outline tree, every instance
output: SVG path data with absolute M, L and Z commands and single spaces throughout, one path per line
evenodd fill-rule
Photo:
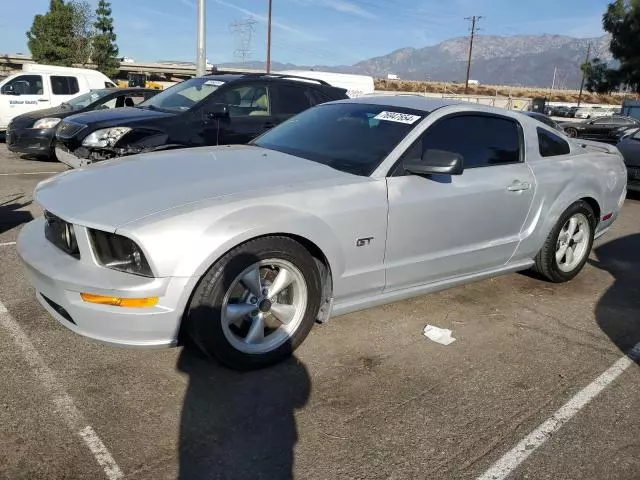
M 92 43 L 92 61 L 96 66 L 96 68 L 111 78 L 118 71 L 119 63 L 117 58 L 118 52 L 118 48 L 115 43 L 116 37 L 113 26 L 112 12 L 110 4 L 107 0 L 100 0 L 96 12 L 96 21 L 94 24 L 96 31 Z
M 54 65 L 71 66 L 74 60 L 73 51 L 73 7 L 62 0 L 51 0 L 49 10 L 46 14 L 35 16 L 31 29 L 26 33 L 28 40 L 28 46 L 33 58 L 36 62 Z
M 87 0 L 72 0 L 70 3 L 73 9 L 73 53 L 74 63 L 85 66 L 89 62 L 91 57 L 92 43 L 94 35 L 94 27 L 95 15 L 90 5 Z
M 600 94 L 609 94 L 616 90 L 620 87 L 620 75 L 619 70 L 608 68 L 607 63 L 598 58 L 594 58 L 591 62 L 584 63 L 581 67 L 586 79 L 585 87 L 590 92 L 594 92 Z
M 623 84 L 640 93 L 640 41 L 640 0 L 616 0 L 609 4 L 606 12 L 603 16 L 603 28 L 611 35 L 610 50 L 613 56 L 620 64 L 619 68 L 615 69 L 608 68 L 596 59 L 584 68 L 587 75 L 587 88 L 591 87 L 595 91 L 619 88 Z

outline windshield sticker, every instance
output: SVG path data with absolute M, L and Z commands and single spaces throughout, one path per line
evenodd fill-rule
M 204 82 L 203 85 L 212 86 L 220 86 L 224 84 L 224 82 L 215 80 L 208 80 Z
M 406 124 L 413 124 L 422 117 L 413 115 L 395 112 L 383 111 L 373 118 L 379 120 L 391 121 Z

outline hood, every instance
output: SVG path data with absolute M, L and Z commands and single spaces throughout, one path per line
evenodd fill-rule
M 340 183 L 366 181 L 366 177 L 360 177 L 339 171 L 321 164 L 290 155 L 252 146 L 238 145 L 173 150 L 123 157 L 64 172 L 38 184 L 35 191 L 35 199 L 41 206 L 67 221 L 86 226 L 111 231 L 124 224 L 158 212 L 196 202 L 226 196 L 271 190 L 275 188 L 302 188 L 301 184 L 330 180 Z
M 90 111 L 73 115 L 69 120 L 79 124 L 89 125 L 91 129 L 105 127 L 128 125 L 135 122 L 166 118 L 175 116 L 177 114 L 162 111 L 131 107 L 124 107 L 120 108 Z
M 60 106 L 56 107 L 33 111 L 16 116 L 11 123 L 17 128 L 29 128 L 36 120 L 44 118 L 66 118 L 66 117 L 74 114 L 74 110 L 68 107 Z

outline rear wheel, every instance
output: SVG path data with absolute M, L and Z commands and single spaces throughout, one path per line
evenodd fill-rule
M 189 308 L 187 328 L 194 343 L 208 356 L 236 369 L 245 370 L 260 368 L 273 364 L 291 354 L 309 333 L 319 309 L 321 293 L 319 272 L 312 257 L 304 247 L 288 237 L 263 237 L 246 243 L 229 252 L 211 267 L 198 285 Z
M 585 201 L 578 201 L 570 206 L 562 215 L 554 228 L 550 233 L 543 247 L 535 259 L 534 270 L 541 275 L 552 282 L 559 283 L 569 281 L 580 272 L 587 260 L 593 244 L 596 221 L 593 211 Z
M 565 130 L 566 135 L 571 138 L 576 138 L 578 134 L 577 130 L 574 128 L 568 128 L 566 129 Z

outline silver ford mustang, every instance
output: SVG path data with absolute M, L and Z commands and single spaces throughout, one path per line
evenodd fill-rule
M 617 217 L 626 194 L 626 170 L 617 148 L 593 142 L 572 140 L 536 120 L 519 113 L 477 105 L 411 96 L 373 96 L 328 103 L 309 109 L 244 146 L 207 147 L 136 155 L 62 173 L 38 185 L 34 194 L 45 215 L 24 226 L 17 247 L 41 304 L 56 320 L 77 333 L 106 342 L 143 347 L 176 345 L 184 332 L 205 354 L 237 369 L 251 369 L 271 364 L 290 354 L 304 340 L 315 321 L 497 275 L 532 268 L 551 282 L 565 282 L 577 275 L 587 260 L 594 238 L 605 233 Z

